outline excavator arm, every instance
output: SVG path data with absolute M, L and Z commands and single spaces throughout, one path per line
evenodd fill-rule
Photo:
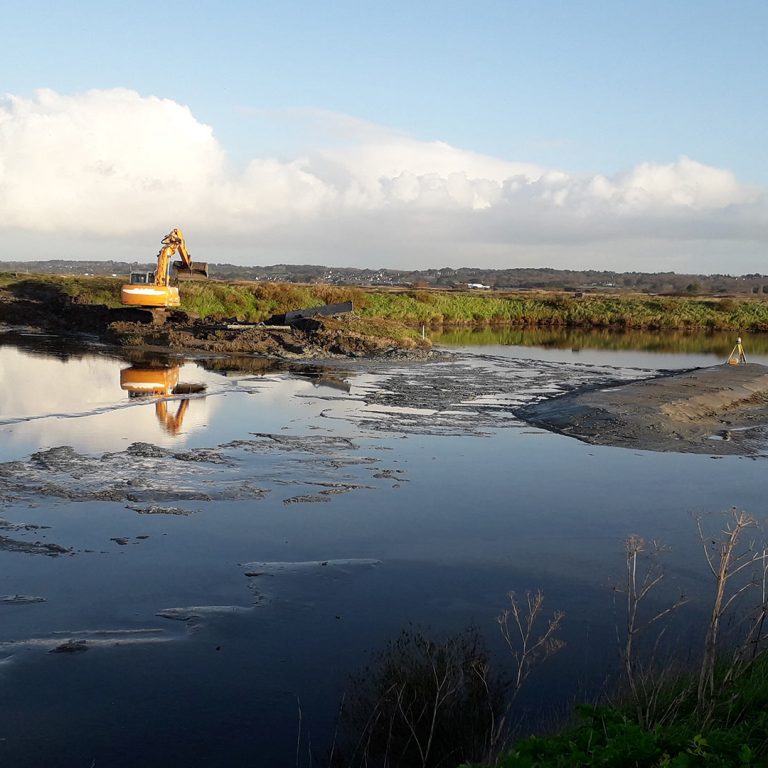
M 173 263 L 174 272 L 176 277 L 180 279 L 204 279 L 208 277 L 208 264 L 203 262 L 193 262 L 187 248 L 181 229 L 175 228 L 162 240 L 166 247 L 171 247 L 180 256 L 181 260 Z

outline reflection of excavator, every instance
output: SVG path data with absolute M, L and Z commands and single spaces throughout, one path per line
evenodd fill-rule
M 175 414 L 168 412 L 167 401 L 163 400 L 157 401 L 155 405 L 156 416 L 158 421 L 162 427 L 169 435 L 174 436 L 178 435 L 182 428 L 183 420 L 189 406 L 189 399 L 185 398 L 180 401 Z
M 179 385 L 179 366 L 167 368 L 144 368 L 134 366 L 120 371 L 120 388 L 129 392 L 129 398 L 152 397 L 164 398 L 176 394 L 198 392 L 205 390 L 204 385 Z M 176 436 L 181 430 L 184 418 L 189 406 L 189 398 L 185 398 L 180 401 L 175 414 L 168 410 L 168 401 L 164 399 L 158 399 L 155 403 L 155 411 L 157 419 L 161 426 L 169 435 Z
M 176 278 L 191 280 L 208 278 L 208 264 L 203 262 L 193 262 L 186 246 L 181 230 L 175 228 L 161 240 L 163 245 L 157 256 L 157 266 L 155 272 L 131 272 L 128 284 L 123 285 L 121 291 L 121 300 L 123 304 L 133 306 L 171 308 L 180 306 L 179 288 L 171 283 L 171 265 Z M 177 252 L 181 260 L 171 264 L 171 259 Z
M 154 368 L 133 366 L 120 371 L 120 388 L 129 392 L 129 398 L 135 398 L 151 396 L 172 396 L 179 380 L 179 366 L 163 368 Z

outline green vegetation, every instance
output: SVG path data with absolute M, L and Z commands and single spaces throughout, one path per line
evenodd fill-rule
M 666 721 L 643 726 L 638 723 L 632 704 L 614 704 L 605 706 L 581 705 L 575 707 L 578 721 L 557 734 L 546 736 L 534 736 L 516 741 L 511 750 L 494 762 L 466 764 L 464 768 L 583 768 L 598 766 L 605 768 L 687 768 L 704 767 L 729 768 L 768 765 L 768 662 L 760 657 L 745 674 L 721 689 L 714 703 L 714 712 L 706 719 L 697 708 L 695 673 L 680 678 L 659 691 L 659 696 L 669 703 L 674 702 L 675 715 Z M 722 666 L 716 683 L 723 684 L 727 669 Z
M 641 295 L 588 295 L 578 298 L 570 294 L 422 290 L 402 291 L 369 288 L 265 282 L 229 282 L 213 280 L 181 283 L 182 308 L 201 317 L 232 318 L 247 321 L 260 321 L 295 308 L 353 300 L 358 317 L 390 321 L 415 328 L 452 326 L 477 327 L 602 328 L 634 330 L 691 329 L 751 332 L 768 331 L 768 302 L 758 298 L 728 298 L 664 297 Z M 121 278 L 44 276 L 19 278 L 7 273 L 0 276 L 0 287 L 12 288 L 14 284 L 34 282 L 50 284 L 80 302 L 118 306 Z
M 261 321 L 277 314 L 281 314 L 294 309 L 332 303 L 352 301 L 356 307 L 364 307 L 366 303 L 365 294 L 361 289 L 321 285 L 302 285 L 283 283 L 229 283 L 214 281 L 198 281 L 180 284 L 180 292 L 183 309 L 203 317 L 224 317 L 247 321 Z
M 4 288 L 23 297 L 37 297 L 44 289 L 52 293 L 66 294 L 78 303 L 87 304 L 102 304 L 113 308 L 121 306 L 120 301 L 120 286 L 124 281 L 107 277 L 71 277 L 51 275 L 32 276 L 26 275 L 18 277 L 13 273 L 0 273 L 0 288 Z
M 417 291 L 404 293 L 369 291 L 366 295 L 367 303 L 363 313 L 395 319 L 407 324 L 425 324 L 431 326 L 488 325 L 582 327 L 636 329 L 690 329 L 762 331 L 768 330 L 768 303 L 751 299 L 700 299 L 677 297 L 615 296 L 594 295 L 577 298 L 567 295 L 537 294 L 481 294 L 470 292 Z
M 182 282 L 179 287 L 183 309 L 200 317 L 225 318 L 257 322 L 293 309 L 331 303 L 353 301 L 356 307 L 364 307 L 366 303 L 365 293 L 361 289 L 321 285 L 302 285 L 283 283 L 249 283 L 225 282 L 212 280 Z M 50 275 L 31 277 L 27 275 L 18 277 L 11 273 L 0 273 L 0 287 L 11 290 L 15 288 L 47 286 L 73 298 L 77 303 L 102 304 L 111 307 L 120 307 L 120 286 L 125 283 L 125 278 L 97 277 L 74 277 Z
M 741 768 L 766 766 L 768 738 L 768 665 L 762 660 L 755 665 L 749 678 L 743 679 L 719 701 L 716 719 L 704 727 L 691 702 L 689 711 L 680 713 L 673 723 L 642 728 L 629 712 L 618 706 L 602 707 L 583 705 L 576 708 L 582 723 L 553 736 L 528 738 L 517 741 L 512 750 L 492 765 L 496 768 L 615 768 Z M 734 712 L 730 702 L 733 697 L 739 701 L 738 710 Z

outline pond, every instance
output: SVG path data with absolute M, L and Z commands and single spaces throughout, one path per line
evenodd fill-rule
M 616 664 L 614 588 L 623 574 L 623 542 L 630 533 L 665 542 L 667 577 L 656 597 L 660 605 L 683 590 L 689 599 L 675 637 L 695 650 L 710 588 L 692 514 L 717 514 L 734 506 L 764 517 L 765 459 L 705 456 L 598 447 L 531 427 L 514 417 L 516 407 L 578 387 L 648 377 L 658 370 L 721 363 L 733 345 L 731 337 L 623 336 L 511 331 L 438 337 L 448 354 L 427 363 L 349 362 L 311 366 L 243 360 L 123 357 L 108 348 L 62 346 L 56 339 L 14 333 L 0 347 L 0 496 L 2 500 L 0 638 L 0 759 L 15 766 L 296 765 L 297 738 L 301 744 L 301 764 L 323 764 L 349 678 L 409 623 L 437 636 L 476 625 L 501 664 L 505 657 L 496 617 L 508 604 L 508 591 L 544 590 L 546 610 L 563 609 L 565 649 L 536 670 L 519 703 L 520 718 L 564 710 L 575 697 L 597 695 Z M 750 361 L 768 363 L 766 340 L 744 339 Z

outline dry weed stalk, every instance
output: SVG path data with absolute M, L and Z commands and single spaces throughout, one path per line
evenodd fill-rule
M 438 664 L 434 656 L 430 653 L 428 657 L 432 679 L 434 686 L 432 701 L 415 714 L 410 705 L 406 708 L 403 704 L 405 685 L 400 687 L 397 697 L 397 707 L 403 720 L 410 732 L 411 736 L 420 756 L 422 768 L 427 768 L 436 730 L 437 718 L 444 704 L 449 700 L 462 684 L 463 672 L 459 669 L 453 669 L 448 665 Z M 416 725 L 426 715 L 429 723 L 425 739 L 421 737 Z
M 641 619 L 639 614 L 644 600 L 664 579 L 664 571 L 660 561 L 660 556 L 664 549 L 654 540 L 647 542 L 640 536 L 633 534 L 625 540 L 626 578 L 624 589 L 614 587 L 614 593 L 624 592 L 626 596 L 626 623 L 622 662 L 636 710 L 639 725 L 646 727 L 653 722 L 666 719 L 674 712 L 677 702 L 670 702 L 666 711 L 659 713 L 659 695 L 663 687 L 665 676 L 654 670 L 655 662 L 654 657 L 648 665 L 642 665 L 636 653 L 636 640 L 640 634 L 688 602 L 683 594 L 674 603 L 656 612 L 646 619 Z M 665 631 L 662 627 L 655 640 L 653 656 Z
M 752 617 L 750 626 L 747 632 L 743 643 L 735 650 L 732 667 L 735 677 L 739 674 L 761 654 L 765 651 L 764 642 L 766 638 L 765 631 L 765 623 L 768 616 L 768 549 L 764 548 L 759 559 L 762 560 L 759 576 L 758 584 L 761 594 L 760 602 Z
M 762 585 L 762 605 L 745 641 L 725 675 L 725 682 L 732 680 L 744 667 L 747 655 L 744 651 L 751 645 L 754 649 L 753 659 L 756 655 L 763 637 L 766 609 L 766 563 L 768 559 L 768 549 L 756 549 L 754 540 L 743 543 L 742 538 L 746 530 L 756 527 L 758 523 L 752 516 L 733 507 L 730 511 L 730 520 L 722 531 L 719 539 L 708 538 L 703 531 L 701 517 L 696 517 L 697 528 L 709 569 L 715 579 L 716 589 L 705 640 L 697 692 L 697 704 L 700 712 L 706 716 L 711 714 L 715 692 L 715 670 L 718 654 L 720 633 L 723 616 L 740 596 L 748 589 Z M 731 583 L 735 577 L 745 573 L 751 575 L 750 579 L 733 587 Z M 759 565 L 762 569 L 762 579 L 755 578 L 755 568 Z
M 497 709 L 494 705 L 495 701 L 494 691 L 492 690 L 490 664 L 486 661 L 479 660 L 472 665 L 472 670 L 482 686 L 485 693 L 485 701 L 488 714 L 488 724 L 487 733 L 484 741 L 483 756 L 486 762 L 492 762 L 502 750 L 506 740 L 505 728 L 510 707 L 508 703 L 497 716 Z
M 534 630 L 543 608 L 544 596 L 540 589 L 535 592 L 526 592 L 526 605 L 521 605 L 515 592 L 508 593 L 510 608 L 503 611 L 497 618 L 501 632 L 515 662 L 515 670 L 509 686 L 511 690 L 509 704 L 513 702 L 533 668 L 560 650 L 565 646 L 565 642 L 555 636 L 560 629 L 565 614 L 557 609 L 548 621 L 547 628 L 538 638 L 534 638 Z M 513 627 L 510 627 L 510 616 L 512 620 Z

